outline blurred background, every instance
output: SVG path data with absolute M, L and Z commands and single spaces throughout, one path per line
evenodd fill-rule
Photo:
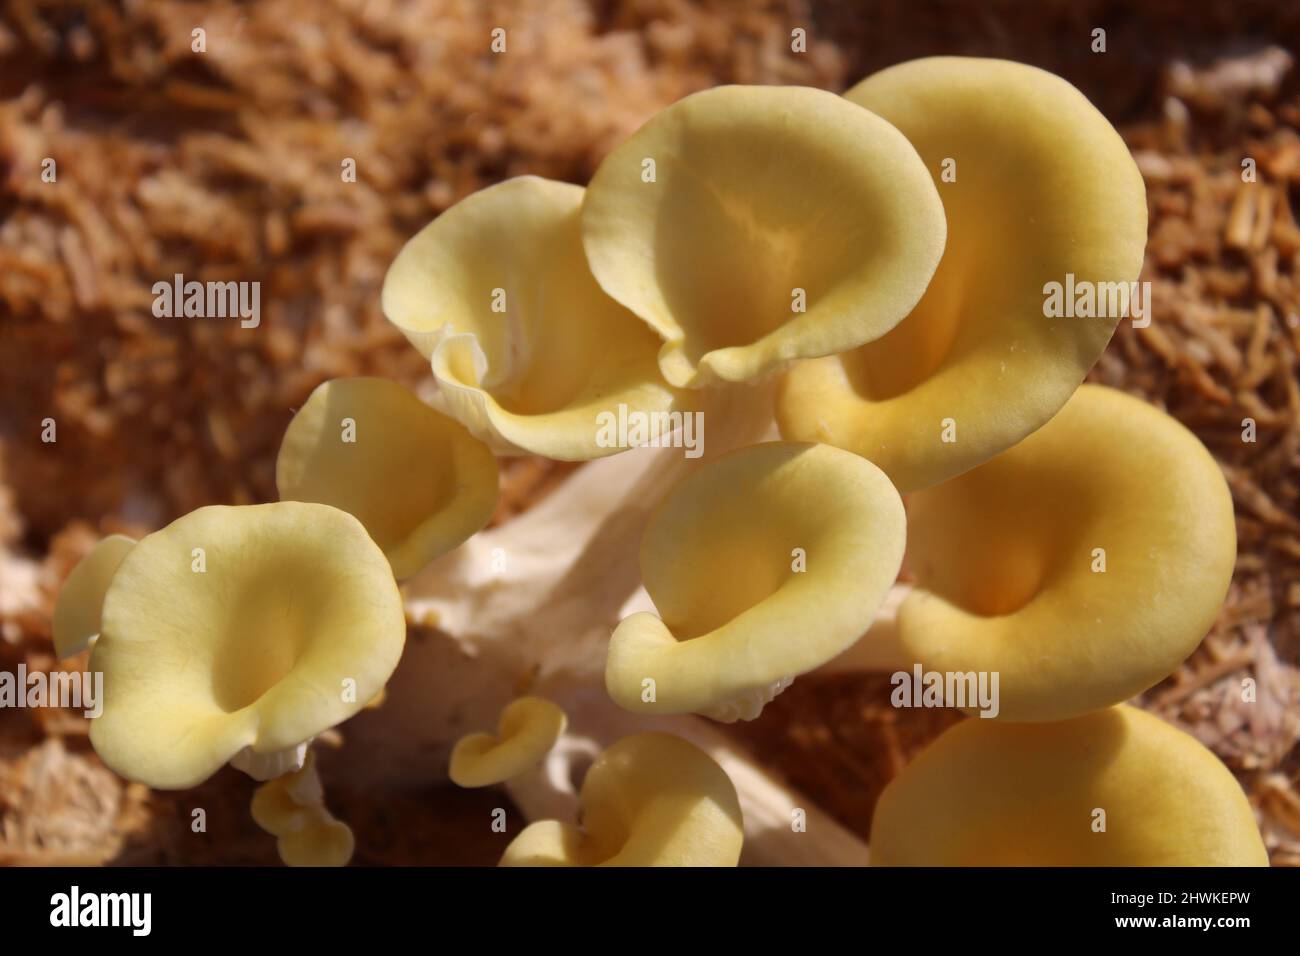
M 444 209 L 484 185 L 525 172 L 584 184 L 605 152 L 658 109 L 692 91 L 722 83 L 802 84 L 840 91 L 882 66 L 931 53 L 998 56 L 1042 66 L 1077 84 L 1125 135 L 1147 183 L 1151 230 L 1143 278 L 1152 281 L 1154 323 L 1138 331 L 1125 322 L 1091 377 L 1159 404 L 1198 433 L 1220 461 L 1236 498 L 1240 552 L 1233 587 L 1215 629 L 1181 671 L 1146 694 L 1139 703 L 1199 737 L 1235 771 L 1255 805 L 1275 865 L 1300 865 L 1300 233 L 1300 5 L 1292 1 L 794 2 L 790 0 L 263 0 L 255 3 L 112 0 L 79 3 L 0 1 L 0 670 L 55 667 L 50 640 L 51 604 L 64 575 L 98 537 L 114 530 L 139 536 L 202 504 L 275 501 L 274 454 L 292 412 L 321 380 L 376 373 L 416 386 L 428 367 L 379 314 L 379 283 L 401 243 Z M 162 794 L 119 780 L 96 760 L 79 712 L 0 709 L 0 863 L 277 863 L 273 841 L 248 818 L 252 781 L 227 769 L 194 793 Z M 878 792 L 915 751 L 956 718 L 945 713 L 891 709 L 884 677 L 803 678 L 736 735 L 757 757 L 865 838 Z M 503 845 L 480 821 L 505 795 L 453 789 L 382 795 L 330 785 L 330 807 L 357 832 L 357 863 L 493 864 Z M 179 272 L 187 279 L 261 281 L 261 324 L 154 318 L 152 284 Z M 508 464 L 499 521 L 534 502 L 567 473 L 564 467 L 522 458 Z M 207 809 L 208 833 L 191 833 L 190 810 Z M 488 52 L 493 28 L 507 29 L 507 53 Z M 1259 181 L 1242 183 L 1242 158 L 1255 159 Z M 1257 681 L 1256 703 L 1240 702 L 1244 677 Z M 792 29 L 807 31 L 807 52 L 791 52 Z M 57 443 L 40 441 L 45 418 L 57 421 Z M 1242 443 L 1244 417 L 1257 421 L 1257 442 Z M 341 180 L 343 159 L 356 160 L 356 183 Z M 1106 30 L 1106 52 L 1093 52 L 1094 29 Z M 194 29 L 205 31 L 205 52 L 192 51 Z

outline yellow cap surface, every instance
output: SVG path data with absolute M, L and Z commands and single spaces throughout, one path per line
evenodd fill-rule
M 386 559 L 355 517 L 326 505 L 285 502 L 263 505 L 202 507 L 141 540 L 122 562 L 105 597 L 102 632 L 92 651 L 90 670 L 104 673 L 104 713 L 91 723 L 90 738 L 102 761 L 120 775 L 159 789 L 185 789 L 201 783 L 246 746 L 261 754 L 289 750 L 353 715 L 385 685 L 403 651 L 405 622 L 400 596 Z
M 743 842 L 743 820 L 736 792 L 728 776 L 708 755 L 682 739 L 664 733 L 643 733 L 622 739 L 601 754 L 589 770 L 581 786 L 582 829 L 550 820 L 531 824 L 507 847 L 500 864 L 507 866 L 736 866 Z
M 766 688 L 826 663 L 862 636 L 896 578 L 907 533 L 901 499 L 882 472 L 864 459 L 830 446 L 773 442 L 743 448 L 705 464 L 672 489 L 648 524 L 641 546 L 641 576 L 659 614 L 639 613 L 622 620 L 611 638 L 605 684 L 612 698 L 627 710 L 663 714 L 698 712 L 733 719 L 737 699 L 748 699 L 761 706 Z
M 600 164 L 583 202 L 583 239 L 592 271 L 606 292 L 644 319 L 665 340 L 658 360 L 666 381 L 684 388 L 751 380 L 789 360 L 834 353 L 881 337 L 913 309 L 935 269 L 944 246 L 945 224 L 939 197 L 913 146 L 890 124 L 825 91 L 799 87 L 725 86 L 693 94 L 662 110 Z
M 495 456 L 462 425 L 432 409 L 393 380 L 363 377 L 331 380 L 317 387 L 286 429 L 277 460 L 277 485 L 282 499 L 328 504 L 356 516 L 388 557 L 397 578 L 407 578 L 484 527 L 492 515 L 498 496 L 498 471 Z
M 1235 561 L 1236 537 L 1231 495 L 1219 467 L 1198 439 L 1174 419 L 1143 401 L 1106 387 L 1085 385 L 1048 424 L 1015 447 L 961 477 L 908 497 L 908 563 L 918 585 L 899 607 L 898 634 L 904 648 L 929 669 L 942 672 L 997 671 L 1000 676 L 1000 717 L 1009 720 L 1056 720 L 1122 702 L 1166 677 L 1190 654 L 1211 627 L 1226 595 Z
M 905 62 L 867 78 L 845 97 L 895 125 L 915 145 L 938 189 L 948 223 L 947 248 L 922 301 L 890 334 L 848 353 L 796 366 L 783 383 L 777 412 L 784 438 L 829 442 L 875 461 L 904 493 L 949 479 L 1005 450 L 1045 423 L 1063 405 L 1104 350 L 1142 267 L 1147 221 L 1144 182 L 1126 146 L 1104 116 L 1065 80 L 1033 67 L 1001 60 L 939 57 Z M 1048 283 L 1096 284 L 1106 302 L 1107 316 L 1047 315 Z
M 597 421 L 602 412 L 617 415 L 620 404 L 639 413 L 661 413 L 685 407 L 682 397 L 664 383 L 656 367 L 657 338 L 637 318 L 601 291 L 588 268 L 582 247 L 579 219 L 583 188 L 526 175 L 480 190 L 450 208 L 408 242 L 388 271 L 381 294 L 384 313 L 430 361 L 446 410 L 499 453 L 529 452 L 560 460 L 588 460 L 624 450 L 602 442 Z
M 870 845 L 873 866 L 1266 866 L 1269 862 L 1248 800 L 1230 771 L 1197 740 L 1138 708 L 1120 706 L 1066 721 L 1028 725 L 970 718 L 947 730 L 904 769 L 882 794 L 873 816 Z

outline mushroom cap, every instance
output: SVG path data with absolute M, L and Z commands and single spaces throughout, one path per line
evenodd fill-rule
M 314 750 L 308 749 L 301 767 L 297 770 L 275 777 L 256 788 L 251 803 L 251 815 L 255 823 L 266 832 L 279 836 L 301 829 L 313 820 L 312 809 L 323 806 L 324 793 L 316 766 Z
M 394 575 L 400 579 L 412 576 L 437 557 L 453 549 L 487 524 L 498 499 L 498 471 L 495 456 L 460 423 L 435 411 L 397 383 L 387 379 L 364 377 L 329 380 L 316 388 L 288 426 L 278 454 L 276 477 L 281 499 L 327 504 L 356 516 L 389 559 Z M 354 422 L 354 441 L 343 441 L 345 418 Z
M 134 539 L 121 535 L 110 535 L 97 543 L 92 549 L 73 569 L 63 584 L 55 605 L 52 626 L 54 646 L 60 659 L 68 658 L 86 649 L 101 630 L 101 614 L 104 597 L 119 566 L 135 544 Z
M 263 505 L 201 507 L 142 539 L 122 562 L 104 600 L 102 632 L 92 651 L 90 669 L 104 674 L 104 713 L 91 723 L 90 738 L 101 759 L 118 774 L 158 789 L 186 789 L 202 782 L 246 746 L 261 754 L 292 748 L 355 714 L 382 689 L 398 662 L 406 635 L 401 599 L 386 559 L 357 519 L 338 509 L 315 503 L 283 502 Z M 203 566 L 196 563 L 195 548 L 203 548 Z
M 743 819 L 735 787 L 720 766 L 696 746 L 669 734 L 651 732 L 623 738 L 603 752 L 593 763 L 581 785 L 582 829 L 555 821 L 542 821 L 526 827 L 504 851 L 501 866 L 736 866 L 743 844 Z
M 277 848 L 282 861 L 290 867 L 343 867 L 350 861 L 355 849 L 355 839 L 350 827 L 330 815 L 323 807 L 313 806 L 305 809 L 306 821 L 302 827 L 279 836 L 277 840 Z
M 536 697 L 520 697 L 502 709 L 497 736 L 486 733 L 471 734 L 458 741 L 451 754 L 449 776 L 459 786 L 469 788 L 489 786 L 509 780 L 539 764 L 556 743 L 565 728 L 567 720 L 563 710 L 551 701 Z
M 898 574 L 906 538 L 905 517 L 900 497 L 881 471 L 866 460 L 830 446 L 774 442 L 745 447 L 702 465 L 673 488 L 649 520 L 642 542 L 640 560 L 644 585 L 659 614 L 637 613 L 621 621 L 610 640 L 605 683 L 612 698 L 627 710 L 661 714 L 695 712 L 733 719 L 737 699 L 761 705 L 767 690 L 830 660 L 863 635 Z M 644 680 L 654 679 L 655 700 L 642 700 Z
M 579 217 L 583 188 L 526 175 L 480 190 L 447 210 L 408 242 L 388 270 L 382 290 L 382 311 L 430 361 L 447 411 L 500 453 L 529 452 L 560 460 L 589 460 L 623 450 L 598 443 L 597 417 L 603 412 L 616 413 L 620 403 L 640 412 L 666 412 L 684 406 L 680 396 L 662 382 L 655 363 L 658 340 L 637 318 L 603 293 L 591 275 L 583 254 Z
M 832 354 L 881 337 L 911 311 L 923 293 L 944 248 L 945 220 L 934 186 L 911 144 L 888 123 L 830 93 L 803 87 L 726 86 L 695 93 L 659 112 L 599 165 L 583 203 L 583 239 L 592 271 L 606 292 L 645 320 L 664 340 L 658 363 L 669 384 L 686 387 L 750 380 L 789 360 Z M 795 289 L 805 290 L 806 312 L 793 311 Z M 655 181 L 643 180 L 644 160 L 655 162 Z
M 1010 720 L 1057 720 L 1121 702 L 1155 684 L 1177 668 L 1210 629 L 1226 594 L 1235 562 L 1236 538 L 1231 494 L 1217 464 L 1197 438 L 1174 419 L 1142 401 L 1104 386 L 1085 385 L 1047 425 L 1013 448 L 963 476 L 908 498 L 908 564 L 918 584 L 898 610 L 898 637 L 904 648 L 928 668 L 942 672 L 997 671 L 1000 675 L 1000 717 Z
M 887 786 L 875 807 L 870 838 L 871 864 L 887 866 L 1017 865 L 1126 866 L 1267 866 L 1268 859 L 1248 800 L 1231 772 L 1196 739 L 1141 710 L 1124 705 L 1064 721 L 1042 724 L 1012 724 L 976 718 L 965 720 L 942 733 Z M 1105 831 L 1094 831 L 1095 810 L 1105 810 Z
M 283 776 L 262 784 L 255 790 L 251 805 L 251 815 L 255 823 L 263 830 L 278 837 L 301 829 L 308 825 L 312 817 L 312 813 L 320 804 L 311 802 L 301 803 L 295 800 L 282 782 Z
M 1064 404 L 1106 347 L 1119 319 L 1045 316 L 1047 282 L 1123 283 L 1122 303 L 1141 269 L 1148 225 L 1144 183 L 1126 146 L 1104 116 L 1069 82 L 1036 68 L 1000 60 L 938 56 L 904 63 L 873 75 L 844 95 L 894 124 L 917 149 L 938 186 L 949 228 L 945 254 L 920 304 L 887 335 L 847 353 L 795 366 L 783 381 L 778 398 L 778 418 L 783 438 L 833 443 L 875 461 L 904 493 L 949 479 L 1007 449 L 1045 423 Z M 955 160 L 955 182 L 941 181 L 947 159 Z M 945 418 L 955 421 L 958 441 L 945 441 Z

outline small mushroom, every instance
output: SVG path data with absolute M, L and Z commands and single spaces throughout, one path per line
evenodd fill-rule
M 704 752 L 676 736 L 654 732 L 628 736 L 609 747 L 595 760 L 581 784 L 582 828 L 552 820 L 531 823 L 507 846 L 500 863 L 505 866 L 736 866 L 743 843 L 743 821 L 736 791 L 726 773 Z
M 564 711 L 551 701 L 536 697 L 521 697 L 510 703 L 502 712 L 497 735 L 482 733 L 471 734 L 458 741 L 451 754 L 449 775 L 453 782 L 462 787 L 470 788 L 483 787 L 505 782 L 538 766 L 563 733 L 567 722 Z
M 104 763 L 122 776 L 161 790 L 194 787 L 236 756 L 249 773 L 263 779 L 301 764 L 307 741 L 355 714 L 383 688 L 399 660 L 406 635 L 401 599 L 386 559 L 357 519 L 338 509 L 315 503 L 283 502 L 263 505 L 202 507 L 141 540 L 121 563 L 104 599 L 102 631 L 92 650 L 90 669 L 104 673 L 104 713 L 91 723 L 90 740 Z
M 1142 266 L 1148 228 L 1144 183 L 1127 147 L 1105 117 L 1065 80 L 1027 65 L 992 59 L 937 57 L 902 63 L 867 78 L 845 96 L 893 124 L 913 143 L 937 185 L 948 223 L 947 248 L 923 299 L 895 329 L 858 349 L 796 366 L 783 381 L 776 408 L 783 438 L 827 442 L 858 453 L 877 463 L 904 494 L 955 477 L 1016 443 L 1042 425 L 1063 406 L 1108 344 Z M 1107 316 L 1048 315 L 1049 283 L 1094 290 L 1093 303 L 1106 302 Z
M 277 848 L 283 862 L 291 867 L 344 867 L 350 860 L 355 850 L 355 838 L 349 826 L 333 817 L 322 807 L 309 808 L 307 819 L 302 827 L 286 834 L 278 835 Z
M 397 579 L 407 578 L 481 529 L 491 517 L 498 497 L 497 462 L 491 451 L 458 422 L 435 411 L 397 383 L 386 379 L 361 377 L 329 380 L 316 388 L 287 428 L 278 456 L 276 477 L 281 499 L 329 504 L 357 517 L 389 559 Z
M 943 732 L 885 788 L 874 811 L 870 843 L 873 866 L 1267 866 L 1269 861 L 1248 800 L 1231 772 L 1199 741 L 1142 710 L 1124 705 L 1064 721 L 1041 724 L 1018 724 L 968 719 Z
M 797 676 L 834 658 L 865 631 L 898 574 L 906 536 L 904 511 L 899 496 L 882 472 L 866 460 L 830 446 L 772 442 L 740 449 L 704 465 L 673 488 L 650 521 L 642 540 L 640 560 L 644 585 L 659 615 L 641 611 L 622 620 L 612 635 L 606 665 L 606 687 L 617 704 L 629 710 L 653 714 L 701 713 L 719 720 L 751 719 Z
M 443 407 L 500 454 L 529 452 L 560 460 L 587 460 L 624 450 L 616 445 L 601 443 L 597 421 L 602 412 L 617 413 L 620 405 L 641 413 L 667 413 L 685 407 L 680 395 L 662 383 L 655 362 L 657 339 L 637 318 L 603 293 L 587 268 L 580 235 L 581 187 L 525 175 L 482 190 L 454 205 L 409 241 L 388 270 L 382 290 L 382 311 L 431 362 Z
M 933 274 L 944 246 L 945 226 L 939 195 L 912 145 L 887 122 L 825 91 L 798 87 L 725 86 L 692 94 L 660 112 L 601 162 L 583 202 L 583 239 L 592 271 L 606 292 L 646 321 L 664 339 L 658 362 L 665 379 L 674 386 L 691 387 L 752 380 L 792 359 L 829 355 L 882 337 L 913 309 Z
M 66 659 L 86 649 L 98 635 L 101 629 L 101 615 L 104 598 L 110 584 L 119 567 L 136 542 L 132 539 L 122 535 L 110 535 L 99 542 L 73 569 L 63 584 L 55 605 L 52 628 L 55 648 L 60 659 Z
M 909 658 L 939 672 L 1000 672 L 1000 716 L 1011 721 L 1058 720 L 1118 703 L 1150 687 L 1176 669 L 1209 630 L 1224 600 L 1235 563 L 1236 537 L 1231 494 L 1216 462 L 1196 437 L 1174 419 L 1145 402 L 1104 386 L 1085 385 L 1048 424 L 1008 451 L 957 479 L 908 497 L 908 565 L 917 583 L 899 607 L 896 634 Z
M 251 808 L 253 818 L 259 827 L 277 837 L 277 848 L 283 862 L 293 867 L 343 867 L 351 858 L 356 844 L 349 826 L 334 818 L 324 806 L 322 786 L 316 769 L 314 752 L 308 751 L 301 769 L 266 782 L 255 791 Z

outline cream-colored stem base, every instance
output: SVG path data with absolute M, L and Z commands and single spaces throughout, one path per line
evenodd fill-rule
M 310 743 L 306 741 L 294 747 L 279 751 L 267 752 L 258 752 L 249 747 L 244 747 L 229 761 L 230 765 L 260 782 L 267 781 L 300 770 L 303 766 Z

